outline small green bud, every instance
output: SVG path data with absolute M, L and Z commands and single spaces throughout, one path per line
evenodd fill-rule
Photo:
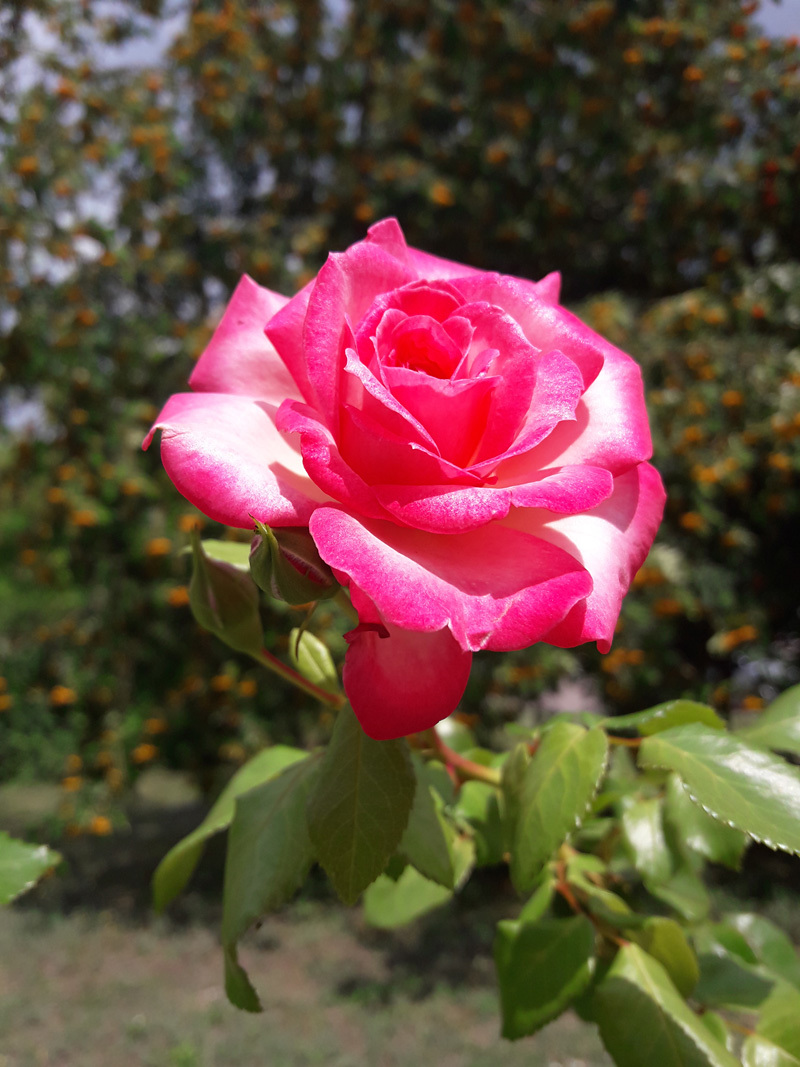
M 258 655 L 263 648 L 263 631 L 259 610 L 259 592 L 250 576 L 231 564 L 209 557 L 204 550 L 196 529 L 192 534 L 193 572 L 189 588 L 190 606 L 197 622 L 235 650 Z
M 339 586 L 330 568 L 322 559 L 308 530 L 303 527 L 285 527 L 271 528 L 256 520 L 255 526 L 256 534 L 252 542 L 250 553 L 250 566 L 252 578 L 259 587 L 272 596 L 295 605 L 329 598 L 335 595 Z

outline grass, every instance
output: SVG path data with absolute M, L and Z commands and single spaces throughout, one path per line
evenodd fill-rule
M 495 920 L 513 904 L 492 886 L 466 890 L 458 902 L 395 934 L 376 931 L 363 924 L 359 909 L 346 910 L 333 901 L 322 877 L 315 879 L 294 906 L 268 920 L 244 940 L 241 957 L 265 1005 L 262 1015 L 248 1015 L 233 1008 L 225 999 L 218 935 L 224 842 L 212 841 L 192 887 L 171 909 L 169 918 L 154 917 L 149 904 L 149 882 L 155 865 L 172 844 L 201 820 L 202 806 L 154 781 L 132 810 L 130 830 L 105 837 L 58 842 L 67 859 L 66 867 L 14 907 L 0 911 L 0 1067 L 408 1067 L 496 1067 L 608 1067 L 595 1031 L 568 1014 L 532 1038 L 513 1044 L 501 1040 L 491 948 Z M 54 797 L 37 786 L 0 788 L 0 825 L 21 833 L 45 817 Z
M 557 1067 L 599 1067 L 608 1063 L 593 1031 L 567 1015 L 534 1038 L 511 1046 L 499 1039 L 496 997 L 489 958 L 481 952 L 465 960 L 460 982 L 447 975 L 446 959 L 433 960 L 429 971 L 417 954 L 414 934 L 399 938 L 364 931 L 357 915 L 326 904 L 305 903 L 299 910 L 269 919 L 249 941 L 242 955 L 265 1003 L 262 1015 L 241 1014 L 226 1002 L 221 981 L 221 956 L 214 931 L 199 925 L 176 927 L 155 919 L 136 926 L 109 913 L 46 914 L 30 908 L 7 910 L 0 918 L 0 1067 L 107 1067 L 262 1067 L 400 1067 L 410 1063 L 446 1067 Z

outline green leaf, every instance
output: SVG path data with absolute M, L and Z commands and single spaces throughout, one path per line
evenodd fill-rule
M 699 723 L 718 730 L 725 730 L 725 723 L 713 708 L 707 705 L 689 700 L 679 699 L 662 703 L 651 708 L 632 714 L 607 718 L 600 724 L 612 733 L 636 730 L 641 736 L 651 736 L 677 726 L 694 723 Z
M 800 685 L 795 685 L 782 693 L 767 707 L 754 724 L 737 730 L 737 735 L 748 744 L 774 749 L 800 756 Z
M 237 542 L 214 539 L 202 540 L 202 548 L 206 555 L 211 559 L 231 565 L 244 572 L 249 574 L 250 568 L 249 562 L 250 548 L 250 543 Z M 191 545 L 183 551 L 192 552 Z
M 476 865 L 480 867 L 498 864 L 502 861 L 504 853 L 503 827 L 499 804 L 499 794 L 497 788 L 487 783 L 475 781 L 467 781 L 462 785 L 454 807 L 454 813 L 467 821 L 473 827 L 476 850 Z
M 559 722 L 547 732 L 526 771 L 521 793 L 511 864 L 511 878 L 518 891 L 527 892 L 532 888 L 542 867 L 557 849 L 579 825 L 589 806 L 605 769 L 608 744 L 606 734 L 599 728 L 587 730 L 575 724 Z
M 415 756 L 411 756 L 416 780 L 414 799 L 407 826 L 400 842 L 399 850 L 423 876 L 451 890 L 455 881 L 453 850 L 455 830 L 443 815 L 443 802 L 439 794 L 430 786 L 424 764 Z
M 677 868 L 667 881 L 659 882 L 645 882 L 647 890 L 654 896 L 676 910 L 684 918 L 693 922 L 706 918 L 710 909 L 710 898 L 704 882 L 689 866 L 684 865 Z
M 667 881 L 672 873 L 672 861 L 665 837 L 662 819 L 662 801 L 656 797 L 633 802 L 626 807 L 621 818 L 622 833 L 636 870 L 647 880 L 658 883 Z
M 733 1051 L 732 1044 L 732 1035 L 726 1024 L 724 1019 L 718 1013 L 711 1011 L 704 1011 L 699 1017 L 704 1026 L 709 1030 L 713 1037 L 723 1045 L 730 1051 Z
M 788 985 L 782 984 L 776 987 L 761 1007 L 756 1029 L 757 1034 L 770 1042 L 800 1063 L 800 991 Z
M 726 915 L 726 920 L 742 935 L 758 962 L 770 972 L 800 988 L 800 960 L 793 944 L 784 932 L 763 916 L 750 913 Z
M 529 749 L 527 743 L 520 743 L 513 748 L 503 766 L 501 774 L 501 810 L 503 825 L 504 852 L 512 852 L 514 842 L 523 786 L 530 759 Z
M 640 928 L 631 934 L 632 939 L 650 956 L 659 961 L 682 996 L 687 997 L 691 994 L 699 979 L 699 968 L 696 956 L 679 924 L 672 919 L 661 917 L 651 917 Z
M 364 890 L 383 870 L 398 846 L 408 823 L 415 790 L 415 777 L 405 740 L 377 741 L 367 736 L 349 706 L 345 706 L 338 714 L 332 738 L 324 755 L 320 774 L 308 806 L 309 832 L 319 861 L 329 876 L 338 895 L 345 904 L 353 904 Z
M 629 944 L 620 949 L 607 975 L 596 990 L 592 1007 L 604 1045 L 618 1067 L 712 1067 L 738 1067 L 737 1061 L 700 1021 L 675 988 L 663 966 L 637 945 Z
M 222 938 L 225 960 L 226 990 L 231 1001 L 239 1007 L 252 1011 L 260 1010 L 258 999 L 237 959 L 236 946 L 240 937 L 261 916 L 285 903 L 301 885 L 313 861 L 313 852 L 307 828 L 306 811 L 309 794 L 320 766 L 320 757 L 315 755 L 290 766 L 277 776 L 238 797 L 228 840 L 224 885 Z
M 171 849 L 158 865 L 153 878 L 154 908 L 161 912 L 183 889 L 188 882 L 201 856 L 205 841 L 214 834 L 228 827 L 233 818 L 237 797 L 274 777 L 285 768 L 306 758 L 307 754 L 301 750 L 281 745 L 276 745 L 257 754 L 234 775 L 200 825 Z
M 407 866 L 396 881 L 382 874 L 363 893 L 364 917 L 371 925 L 382 928 L 393 928 L 404 925 L 447 902 L 453 895 L 453 891 L 426 878 L 411 866 Z
M 583 915 L 565 919 L 545 919 L 535 923 L 502 921 L 498 924 L 494 948 L 500 991 L 503 1037 L 513 1040 L 531 1034 L 559 1015 L 588 984 L 593 970 L 594 931 L 591 924 Z
M 306 630 L 301 632 L 299 628 L 293 628 L 290 633 L 289 649 L 291 661 L 302 676 L 325 691 L 338 694 L 341 690 L 338 673 L 329 649 L 318 637 Z
M 44 873 L 57 865 L 61 859 L 60 854 L 43 845 L 35 845 L 10 837 L 7 833 L 0 831 L 0 905 L 5 905 L 32 887 Z
M 701 806 L 693 801 L 686 788 L 677 775 L 671 774 L 668 779 L 664 804 L 664 821 L 679 849 L 687 848 L 709 860 L 737 870 L 740 866 L 742 855 L 748 843 L 747 835 L 708 814 Z
M 742 1048 L 742 1067 L 800 1067 L 800 1059 L 786 1052 L 767 1039 L 757 1035 L 751 1035 L 745 1041 Z
M 694 724 L 677 728 L 643 740 L 639 750 L 639 763 L 645 767 L 659 767 L 675 771 L 684 781 L 692 797 L 709 813 L 771 847 L 800 853 L 800 771 L 768 752 L 749 747 L 734 736 Z
M 774 987 L 774 982 L 717 946 L 714 952 L 699 951 L 700 978 L 694 992 L 694 998 L 701 1004 L 717 1008 L 751 1011 L 757 1009 L 766 999 Z
M 535 923 L 541 920 L 552 904 L 555 894 L 555 879 L 547 873 L 542 882 L 522 909 L 517 920 L 522 923 Z

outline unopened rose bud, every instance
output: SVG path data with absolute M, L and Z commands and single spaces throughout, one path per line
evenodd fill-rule
M 323 561 L 309 532 L 303 527 L 279 527 L 274 529 L 256 521 L 256 535 L 251 543 L 250 564 L 252 578 L 260 588 L 272 596 L 295 605 L 329 598 L 335 595 L 340 587 L 329 566 Z
M 195 618 L 202 627 L 213 633 L 234 650 L 255 654 L 260 653 L 263 647 L 263 630 L 259 612 L 259 599 L 257 587 L 249 575 L 230 564 L 209 557 L 204 551 L 198 533 L 194 530 L 192 538 L 193 572 L 189 588 L 190 605 Z

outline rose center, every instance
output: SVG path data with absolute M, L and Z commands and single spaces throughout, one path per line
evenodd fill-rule
M 429 328 L 421 327 L 398 332 L 394 339 L 394 357 L 393 361 L 395 365 L 426 373 L 431 376 L 442 379 L 449 379 L 454 369 L 453 349 L 437 342 Z

